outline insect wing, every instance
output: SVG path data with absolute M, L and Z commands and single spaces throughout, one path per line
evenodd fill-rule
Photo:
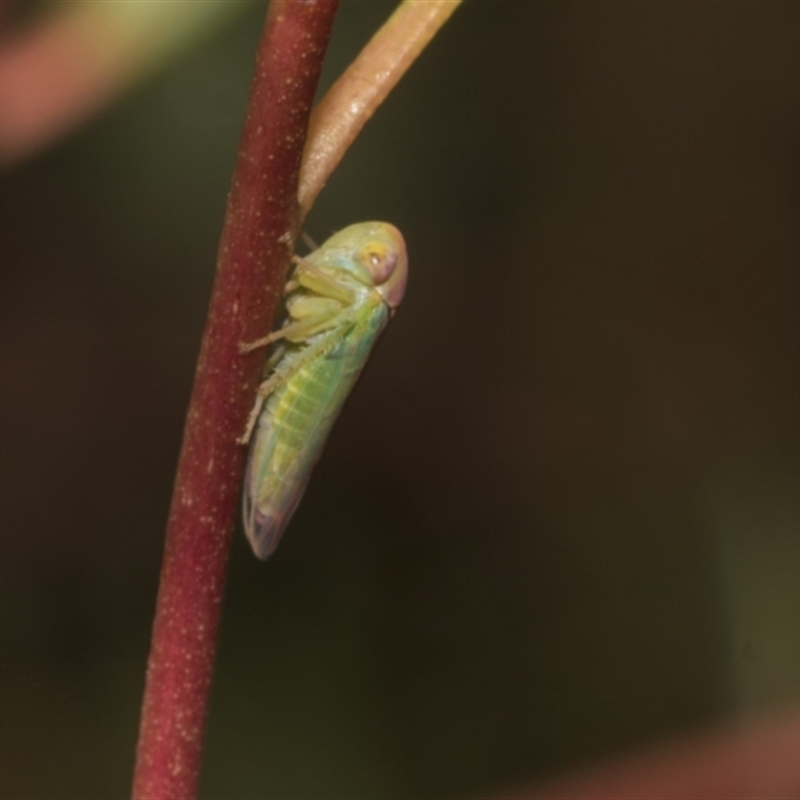
M 271 468 L 276 440 L 273 434 L 274 426 L 268 412 L 264 409 L 255 432 L 246 470 L 243 498 L 243 514 L 246 534 L 255 554 L 262 559 L 268 558 L 275 549 L 283 532 L 305 491 L 315 459 L 313 454 L 306 454 L 305 458 L 298 458 L 291 470 L 279 476 Z
M 378 335 L 388 319 L 386 305 L 380 304 L 365 311 L 362 320 L 341 337 L 330 333 L 331 348 L 301 370 L 271 395 L 263 408 L 255 431 L 248 462 L 243 501 L 245 531 L 256 556 L 265 560 L 274 551 L 306 488 L 313 468 L 320 456 L 327 438 L 344 403 L 360 374 Z

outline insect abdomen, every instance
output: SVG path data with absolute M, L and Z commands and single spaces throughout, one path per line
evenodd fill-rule
M 362 330 L 342 341 L 336 357 L 322 356 L 299 369 L 297 373 L 269 397 L 262 412 L 254 438 L 246 480 L 247 488 L 244 496 L 246 529 L 254 551 L 264 560 L 273 552 L 306 487 L 313 467 L 317 461 L 338 414 L 359 375 L 383 322 L 374 319 L 366 339 Z

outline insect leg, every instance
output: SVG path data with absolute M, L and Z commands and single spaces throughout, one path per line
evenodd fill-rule
M 282 370 L 276 369 L 258 388 L 254 405 L 249 415 L 243 435 L 237 439 L 237 443 L 242 444 L 247 444 L 251 438 L 253 430 L 265 403 L 270 394 L 282 383 L 290 379 L 300 367 L 289 370 L 286 369 Z
M 315 251 L 320 248 L 314 241 L 310 235 L 304 231 L 301 232 L 301 237 L 306 245 L 311 251 Z
M 250 343 L 243 343 L 239 345 L 239 351 L 243 354 L 268 345 L 276 341 L 283 339 L 293 342 L 300 342 L 319 332 L 333 325 L 338 325 L 338 318 L 342 314 L 340 309 L 334 312 L 301 319 L 293 322 L 276 331 L 272 332 L 267 336 Z
M 254 405 L 249 414 L 244 433 L 236 439 L 237 444 L 247 444 L 251 438 L 253 430 L 266 400 L 266 395 L 262 395 L 259 389 Z
M 273 373 L 259 386 L 255 404 L 249 415 L 245 430 L 242 436 L 237 439 L 238 444 L 246 444 L 250 440 L 253 430 L 267 398 L 282 384 L 289 380 L 309 362 L 335 347 L 341 337 L 336 335 L 337 331 L 330 331 L 325 335 L 321 335 L 319 339 L 306 347 L 289 362 L 278 363 Z M 337 324 L 337 330 L 351 321 L 353 313 L 344 312 Z
M 247 444 L 251 437 L 254 428 L 265 403 L 270 394 L 282 383 L 290 379 L 295 373 L 299 367 L 288 370 L 283 370 L 277 369 L 264 381 L 260 385 L 257 390 L 256 399 L 253 407 L 248 417 L 244 433 L 237 439 L 237 443 L 242 444 Z
M 343 285 L 334 278 L 328 275 L 309 262 L 295 256 L 294 260 L 297 266 L 289 285 L 295 288 L 302 286 L 321 296 L 338 300 L 346 305 L 351 305 L 356 299 L 355 293 L 349 288 Z

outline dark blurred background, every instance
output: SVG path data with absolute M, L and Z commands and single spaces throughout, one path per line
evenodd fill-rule
M 206 798 L 474 796 L 707 726 L 787 707 L 800 699 L 800 9 L 797 3 L 494 3 L 467 1 L 371 122 L 321 197 L 306 228 L 317 241 L 355 220 L 389 219 L 405 233 L 411 257 L 410 291 L 340 420 L 304 501 L 275 557 L 260 564 L 236 532 L 201 790 Z M 120 797 L 128 793 L 166 512 L 264 4 L 246 3 L 242 13 L 67 139 L 2 175 L 2 378 L 0 622 L 0 794 L 7 798 Z M 344 0 L 323 81 L 328 86 L 394 5 Z

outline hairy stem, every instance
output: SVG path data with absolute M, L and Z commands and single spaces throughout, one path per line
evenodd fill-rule
M 190 800 L 195 797 L 231 535 L 238 506 L 245 452 L 235 440 L 243 431 L 259 377 L 263 354 L 239 355 L 239 343 L 255 339 L 268 330 L 280 295 L 298 222 L 296 200 L 298 175 L 310 112 L 338 0 L 272 0 L 258 51 L 250 101 L 231 187 L 217 261 L 217 271 L 186 424 L 169 519 L 146 682 L 132 797 L 142 800 Z

